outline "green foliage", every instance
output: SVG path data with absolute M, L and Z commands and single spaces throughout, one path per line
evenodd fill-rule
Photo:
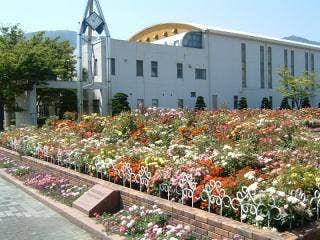
M 63 118 L 69 120 L 75 121 L 77 118 L 77 113 L 75 112 L 66 112 L 63 114 Z
M 0 161 L 0 169 L 3 168 L 11 168 L 15 166 L 14 162 L 10 160 L 6 160 L 4 161 Z
M 291 109 L 290 105 L 289 104 L 288 98 L 287 97 L 283 97 L 282 101 L 281 102 L 280 109 Z
M 204 97 L 202 96 L 198 96 L 195 104 L 195 110 L 205 110 L 206 106 L 206 104 L 204 100 Z
M 279 70 L 279 74 L 281 78 L 280 82 L 282 86 L 276 90 L 288 99 L 293 101 L 294 104 L 299 110 L 302 106 L 303 100 L 310 97 L 314 96 L 314 92 L 319 86 L 319 85 L 316 81 L 315 75 L 307 72 L 299 76 L 293 76 L 290 71 L 286 68 L 283 68 Z
M 272 109 L 272 105 L 271 107 L 272 104 L 270 100 L 266 97 L 265 96 L 262 100 L 261 105 L 261 109 Z
M 54 122 L 59 120 L 59 117 L 57 116 L 50 116 L 50 117 L 46 119 L 45 124 L 46 125 L 50 125 Z
M 121 113 L 122 112 L 130 111 L 131 110 L 129 106 L 128 99 L 128 95 L 127 95 L 123 93 L 116 93 L 113 98 L 112 101 L 112 113 L 113 115 L 117 115 Z
M 45 38 L 43 32 L 35 34 L 30 40 L 25 40 L 23 31 L 17 25 L 9 27 L 0 27 L 0 100 L 4 105 L 7 111 L 12 112 L 24 110 L 15 104 L 16 97 L 24 93 L 25 91 L 33 89 L 34 85 L 44 85 L 46 80 L 64 80 L 73 78 L 75 67 L 75 60 L 73 56 L 73 49 L 67 41 L 62 42 L 58 39 L 53 39 Z
M 60 118 L 62 118 L 64 113 L 67 112 L 77 112 L 77 95 L 76 90 L 64 89 L 56 89 L 42 88 L 37 90 L 37 104 L 40 105 L 40 104 L 50 106 L 55 106 L 60 111 L 55 113 L 55 114 L 59 115 Z
M 21 177 L 22 176 L 30 174 L 33 171 L 28 167 L 23 166 L 19 166 L 16 168 L 11 170 L 12 175 Z
M 247 109 L 248 107 L 247 103 L 247 99 L 245 97 L 241 97 L 239 103 L 239 107 L 237 108 L 241 110 L 242 109 Z
M 289 189 L 304 189 L 305 192 L 309 193 L 313 192 L 314 189 L 316 189 L 318 184 L 320 180 L 320 172 L 318 168 L 315 168 L 311 165 L 306 165 L 301 163 L 297 163 L 295 164 L 286 166 L 282 171 L 280 175 L 276 178 L 277 182 L 277 187 L 280 189 L 288 190 Z

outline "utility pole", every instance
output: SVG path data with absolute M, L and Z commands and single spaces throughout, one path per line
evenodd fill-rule
M 89 84 L 93 82 L 92 64 L 92 58 L 93 54 L 92 49 L 92 34 L 93 32 L 91 28 L 89 26 L 88 31 L 87 45 L 88 61 L 88 80 Z M 89 0 L 89 17 L 93 12 L 93 0 Z

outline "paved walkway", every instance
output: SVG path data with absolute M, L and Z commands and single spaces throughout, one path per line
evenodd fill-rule
M 41 203 L 37 201 L 10 183 L 0 177 L 0 239 L 3 240 L 92 240 L 89 234 L 71 223 L 60 215 Z

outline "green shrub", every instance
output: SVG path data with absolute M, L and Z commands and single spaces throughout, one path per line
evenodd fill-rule
M 121 113 L 122 112 L 130 111 L 131 110 L 129 106 L 128 99 L 128 95 L 127 95 L 123 93 L 116 93 L 113 98 L 112 101 L 112 113 L 113 115 L 117 115 Z
M 205 110 L 206 106 L 206 104 L 204 100 L 204 97 L 202 96 L 198 96 L 195 104 L 195 110 Z
M 272 109 L 271 103 L 267 97 L 264 97 L 262 100 L 261 105 L 261 109 Z
M 63 118 L 67 120 L 71 120 L 74 121 L 77 119 L 77 113 L 75 112 L 66 112 L 63 114 Z
M 280 109 L 291 109 L 290 105 L 289 104 L 288 98 L 286 97 L 284 97 L 281 102 Z
M 304 98 L 302 101 L 302 106 L 301 104 L 302 108 L 310 108 L 311 107 L 310 102 L 308 97 Z
M 242 109 L 247 109 L 248 108 L 247 99 L 248 98 L 242 97 L 241 96 L 239 103 L 239 107 L 237 108 L 241 110 Z

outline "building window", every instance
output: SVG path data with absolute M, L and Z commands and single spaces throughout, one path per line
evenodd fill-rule
M 308 72 L 309 70 L 309 55 L 306 51 L 305 56 L 305 71 Z
M 152 99 L 152 107 L 157 107 L 155 108 L 159 107 L 159 100 L 157 99 Z
M 295 62 L 294 52 L 295 51 L 291 50 L 291 75 L 294 76 L 295 74 L 295 69 L 294 60 Z
M 111 59 L 111 75 L 113 75 L 114 77 L 115 73 L 115 58 L 111 58 L 110 61 Z
M 177 78 L 183 78 L 183 64 L 181 63 L 177 63 Z
M 286 49 L 284 49 L 284 64 L 285 68 L 288 68 L 288 50 Z
M 247 86 L 246 80 L 247 76 L 245 75 L 247 75 L 246 70 L 246 45 L 245 43 L 241 43 L 241 59 L 242 67 L 241 65 L 242 69 L 241 68 L 242 72 L 242 88 L 246 88 Z
M 143 109 L 144 107 L 144 99 L 137 99 L 137 109 Z
M 98 68 L 97 63 L 98 65 L 98 59 L 94 59 L 94 67 L 93 68 L 94 76 L 97 76 L 98 74 Z
M 238 109 L 238 105 L 239 101 L 238 96 L 234 96 L 234 101 L 233 99 L 234 105 L 234 109 Z
M 271 89 L 272 89 L 272 48 L 270 47 L 268 47 L 268 88 Z
M 264 58 L 265 60 L 264 52 L 265 54 L 264 47 L 265 46 L 260 46 L 260 86 L 261 88 L 265 88 L 265 61 Z
M 314 55 L 315 54 L 311 53 L 311 72 L 314 73 L 315 68 Z
M 93 113 L 100 113 L 100 100 L 98 99 L 94 99 L 92 103 L 93 111 Z
M 144 73 L 143 75 L 143 60 L 137 60 L 136 63 L 136 75 L 139 77 L 143 77 Z
M 195 79 L 197 79 L 206 80 L 206 69 L 195 69 Z
M 151 77 L 158 77 L 158 62 L 156 61 L 151 61 Z
M 191 98 L 195 98 L 196 96 L 196 92 L 191 92 L 190 94 Z
M 182 41 L 182 45 L 185 47 L 198 48 L 202 48 L 202 33 L 200 32 L 188 32 L 184 37 Z
M 180 108 L 184 108 L 184 100 L 182 99 L 178 99 L 177 102 L 177 107 Z

